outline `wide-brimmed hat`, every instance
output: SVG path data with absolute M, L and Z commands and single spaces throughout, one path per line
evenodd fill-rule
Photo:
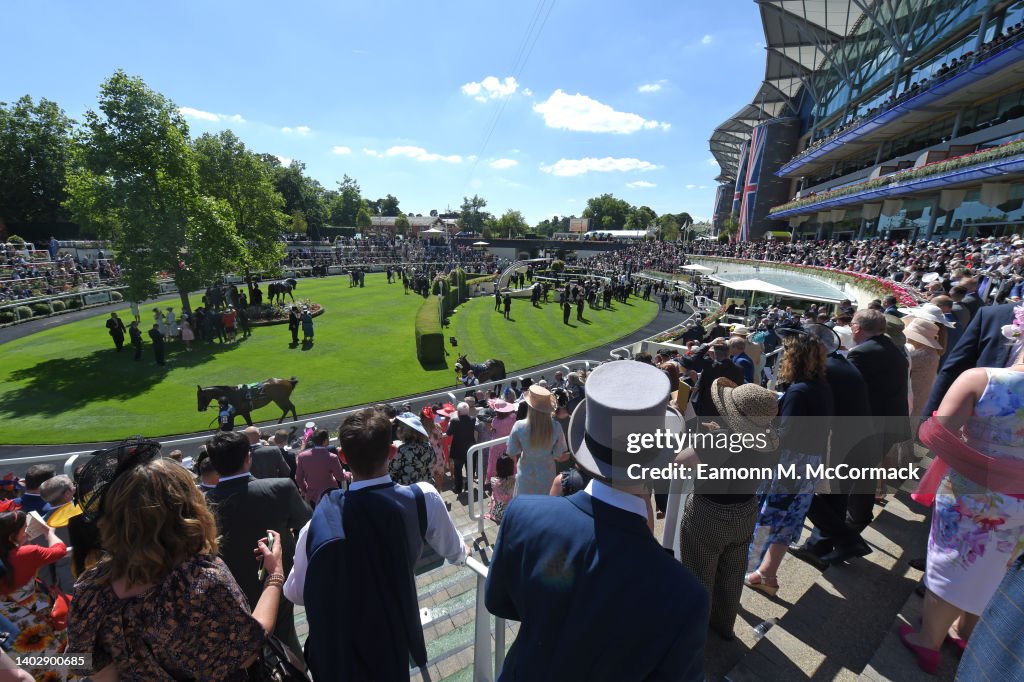
M 925 320 L 951 328 L 955 327 L 955 323 L 946 319 L 944 314 L 939 306 L 932 304 L 926 304 L 913 308 L 900 308 L 898 311 L 906 317 L 916 318 Z
M 553 413 L 556 407 L 556 403 L 553 394 L 546 388 L 533 383 L 524 394 L 524 399 L 531 408 L 544 413 Z
M 778 394 L 755 383 L 747 383 L 739 386 L 726 377 L 720 377 L 713 382 L 711 394 L 712 400 L 720 415 L 734 433 L 764 433 L 766 437 L 766 447 L 762 448 L 753 445 L 752 449 L 767 452 L 777 450 L 779 443 L 779 436 L 771 424 L 772 419 L 778 415 Z
M 411 428 L 419 433 L 423 436 L 429 438 L 429 435 L 423 425 L 420 418 L 416 415 L 410 412 L 403 412 L 396 417 L 401 423 Z
M 905 325 L 903 332 L 907 339 L 916 343 L 938 350 L 942 350 L 942 347 L 937 338 L 939 327 L 934 322 L 919 318 L 909 318 Z
M 841 326 L 837 325 L 831 329 L 840 338 L 840 348 L 845 348 L 850 351 L 855 345 L 852 329 L 848 326 Z
M 796 335 L 804 335 L 813 337 L 820 341 L 825 347 L 826 354 L 831 354 L 840 348 L 841 344 L 841 340 L 837 333 L 831 328 L 819 323 L 811 323 L 796 327 L 781 327 L 776 330 L 777 334 L 782 337 Z
M 750 330 L 746 326 L 742 325 L 738 325 L 731 330 L 730 334 L 733 335 L 746 337 L 750 334 Z
M 498 398 L 494 398 L 489 401 L 490 406 L 496 413 L 512 413 L 517 411 L 517 405 Z
M 628 468 L 631 464 L 670 463 L 675 454 L 674 447 L 644 449 L 632 454 L 627 449 L 627 437 L 634 432 L 651 432 L 658 428 L 679 434 L 684 428 L 684 421 L 678 411 L 669 406 L 670 384 L 665 373 L 648 364 L 634 361 L 605 363 L 596 369 L 588 377 L 586 398 L 575 408 L 569 423 L 568 443 L 578 465 L 592 475 L 607 480 L 629 481 Z

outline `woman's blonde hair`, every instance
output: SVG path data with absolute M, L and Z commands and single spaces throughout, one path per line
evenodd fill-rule
M 553 436 L 553 420 L 551 414 L 530 407 L 527 412 L 526 420 L 529 430 L 529 442 L 531 447 L 538 448 L 545 448 L 550 447 Z
M 826 374 L 826 357 L 824 345 L 815 337 L 804 334 L 794 334 L 786 337 L 784 341 L 784 351 L 779 368 L 778 379 L 780 383 L 790 384 L 802 381 L 824 381 Z
M 106 570 L 99 571 L 103 581 L 124 579 L 128 586 L 157 584 L 179 563 L 194 555 L 219 553 L 216 522 L 203 495 L 187 471 L 173 460 L 159 458 L 131 468 L 117 477 L 104 491 L 103 512 L 98 522 L 102 546 L 106 556 L 99 562 Z

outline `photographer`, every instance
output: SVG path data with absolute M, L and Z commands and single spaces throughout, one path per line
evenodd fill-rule
M 716 379 L 723 376 L 738 385 L 744 383 L 743 370 L 732 362 L 725 338 L 717 338 L 709 344 L 702 345 L 692 357 L 684 359 L 683 364 L 686 369 L 699 374 L 696 381 L 693 401 L 694 411 L 700 417 L 720 416 L 711 398 L 711 386 Z

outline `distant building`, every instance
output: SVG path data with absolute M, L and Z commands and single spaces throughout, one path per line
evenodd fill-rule
M 433 228 L 439 229 L 443 229 L 442 220 L 437 217 L 426 216 L 422 217 L 412 216 L 407 216 L 410 226 L 410 234 L 415 236 L 422 230 Z M 395 225 L 397 217 L 375 216 L 371 216 L 371 231 L 387 231 L 393 234 L 396 232 Z

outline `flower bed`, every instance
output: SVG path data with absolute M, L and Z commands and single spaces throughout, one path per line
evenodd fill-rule
M 912 307 L 918 305 L 918 297 L 914 292 L 894 281 L 863 273 L 809 265 L 784 263 L 750 259 L 726 258 L 711 256 L 699 256 L 700 259 L 754 264 L 763 267 L 770 267 L 805 274 L 812 274 L 840 283 L 853 284 L 861 288 L 869 290 L 879 298 L 883 298 L 888 295 L 895 295 L 900 305 Z
M 881 177 L 800 198 L 774 207 L 769 211 L 769 215 L 819 203 L 828 200 L 917 179 L 954 171 L 1024 153 L 1024 138 L 1005 143 L 1000 146 L 926 164 L 919 167 L 907 169 Z
M 289 311 L 293 305 L 299 308 L 308 307 L 312 316 L 316 317 L 321 315 L 326 311 L 320 304 L 312 302 L 307 299 L 303 299 L 294 303 L 276 304 L 272 305 L 267 303 L 257 306 L 247 306 L 246 311 L 249 316 L 250 326 L 254 327 L 278 325 L 287 323 L 289 319 Z

